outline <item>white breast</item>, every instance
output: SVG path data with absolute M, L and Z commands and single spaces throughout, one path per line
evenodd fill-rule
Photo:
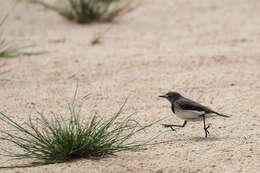
M 178 110 L 178 108 L 175 112 L 175 113 L 177 116 L 178 117 L 185 120 L 194 121 L 202 120 L 201 114 L 202 115 L 206 112 L 202 111 L 204 112 L 189 110 Z
M 176 111 L 175 109 L 175 113 L 177 116 L 178 117 L 184 120 L 189 121 L 201 121 L 204 119 L 202 118 L 204 117 L 200 116 L 205 114 L 205 117 L 206 118 L 212 117 L 217 115 L 214 113 L 207 114 L 204 113 L 206 112 L 202 111 L 186 110 L 181 110 L 177 109 Z

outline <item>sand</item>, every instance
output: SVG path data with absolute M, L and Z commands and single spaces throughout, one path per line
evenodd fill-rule
M 256 0 L 220 0 L 216 1 L 196 0 L 144 0 L 141 6 L 134 11 L 122 17 L 112 24 L 102 24 L 80 25 L 66 20 L 56 13 L 34 5 L 22 3 L 17 4 L 7 21 L 4 28 L 7 40 L 18 40 L 17 45 L 36 44 L 32 51 L 48 51 L 49 53 L 38 56 L 22 57 L 10 59 L 0 59 L 0 97 L 1 110 L 17 121 L 21 122 L 27 121 L 29 114 L 36 116 L 36 109 L 46 113 L 51 112 L 65 112 L 68 104 L 72 99 L 76 85 L 79 80 L 79 98 L 90 94 L 82 111 L 90 114 L 97 110 L 101 116 L 109 117 L 118 110 L 125 98 L 129 97 L 126 114 L 137 111 L 135 118 L 143 124 L 167 117 L 162 123 L 183 123 L 171 112 L 169 102 L 156 97 L 169 91 L 177 91 L 188 97 L 198 101 L 220 112 L 233 115 L 231 119 L 216 118 L 208 121 L 211 125 L 209 138 L 205 140 L 202 122 L 188 123 L 186 127 L 175 132 L 171 132 L 161 127 L 159 123 L 147 132 L 147 138 L 165 132 L 159 140 L 172 140 L 171 143 L 158 145 L 145 151 L 120 153 L 115 157 L 110 157 L 95 161 L 84 159 L 69 163 L 57 164 L 31 168 L 11 169 L 0 170 L 0 172 L 39 173 L 51 172 L 56 173 L 62 172 L 67 173 L 75 172 L 80 173 L 127 173 L 134 172 L 147 173 L 154 172 L 158 173 L 189 172 L 238 172 L 255 173 L 260 171 L 260 113 L 260 2 Z M 105 31 L 108 27 L 112 27 L 104 36 L 101 44 L 93 46 L 90 43 L 96 33 Z M 4 14 L 14 1 L 0 0 L 0 13 Z M 28 163 L 25 161 L 20 161 L 16 163 Z M 1 162 L 7 158 L 1 157 Z M 5 127 L 1 121 L 1 128 Z M 137 136 L 137 140 L 142 138 Z

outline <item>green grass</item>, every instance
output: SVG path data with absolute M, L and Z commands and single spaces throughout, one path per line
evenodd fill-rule
M 47 3 L 43 0 L 23 0 L 33 3 L 41 5 L 45 7 L 46 8 L 53 10 L 57 12 L 68 19 L 71 20 L 75 21 L 79 23 L 102 22 L 110 22 L 114 20 L 115 18 L 123 15 L 131 11 L 137 7 L 137 3 L 136 2 L 135 4 L 133 0 L 61 0 L 57 1 L 56 5 L 54 5 Z
M 1 29 L 4 23 L 7 18 L 8 15 L 3 16 L 0 20 L 0 59 L 1 57 L 5 57 L 9 56 L 13 54 L 15 49 L 11 48 L 4 38 L 3 35 L 3 31 Z
M 110 155 L 114 155 L 119 152 L 126 151 L 133 151 L 145 149 L 149 146 L 156 144 L 152 143 L 157 136 L 143 141 L 136 141 L 134 137 L 140 133 L 144 133 L 144 130 L 158 122 L 158 121 L 149 124 L 145 126 L 140 125 L 137 120 L 133 119 L 133 114 L 127 116 L 120 121 L 118 119 L 122 113 L 125 103 L 124 103 L 116 114 L 106 120 L 96 115 L 88 118 L 88 122 L 81 118 L 80 113 L 80 108 L 76 110 L 76 106 L 72 103 L 69 107 L 69 117 L 65 118 L 64 116 L 53 114 L 51 114 L 52 119 L 47 119 L 42 113 L 38 113 L 41 117 L 34 122 L 30 117 L 28 121 L 23 123 L 19 123 L 11 119 L 10 116 L 0 112 L 0 120 L 10 127 L 0 131 L 0 140 L 8 143 L 4 146 L 10 146 L 14 145 L 16 147 L 15 152 L 9 150 L 11 148 L 3 148 L 2 151 L 6 151 L 1 154 L 13 159 L 33 159 L 33 162 L 26 166 L 36 166 L 55 163 L 65 162 L 80 158 L 95 159 L 105 157 Z M 12 167 L 26 167 L 17 165 Z M 20 151 L 19 153 L 14 153 Z
M 33 53 L 23 51 L 26 49 L 32 47 L 31 45 L 28 46 L 18 47 L 12 44 L 14 43 L 10 42 L 7 42 L 2 36 L 2 34 L 0 34 L 0 58 L 9 58 L 13 57 L 26 56 L 39 55 L 45 53 L 43 52 Z
M 15 43 L 7 41 L 6 40 L 4 37 L 4 33 L 2 29 L 3 25 L 6 20 L 8 16 L 8 14 L 1 18 L 0 19 L 0 58 L 8 58 L 13 57 L 24 56 L 39 55 L 45 53 L 43 52 L 28 52 L 24 51 L 25 49 L 33 47 L 30 45 L 24 46 L 20 46 L 20 47 L 13 44 Z

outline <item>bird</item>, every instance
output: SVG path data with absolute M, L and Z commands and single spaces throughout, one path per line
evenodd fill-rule
M 230 115 L 227 115 L 219 113 L 213 110 L 208 107 L 201 104 L 185 97 L 180 94 L 181 93 L 175 92 L 169 92 L 164 95 L 160 95 L 159 97 L 166 98 L 171 104 L 171 108 L 173 113 L 179 118 L 185 121 L 182 125 L 164 124 L 161 125 L 166 128 L 171 128 L 171 130 L 175 131 L 174 127 L 178 127 L 183 128 L 188 123 L 186 122 L 199 121 L 203 121 L 204 128 L 205 134 L 205 138 L 207 138 L 209 134 L 208 128 L 209 130 L 210 125 L 206 125 L 206 119 L 211 117 L 218 116 L 226 118 L 230 118 Z

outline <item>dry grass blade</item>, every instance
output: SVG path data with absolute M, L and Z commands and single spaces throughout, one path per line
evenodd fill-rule
M 113 26 L 110 26 L 105 29 L 106 30 L 100 31 L 95 33 L 93 38 L 91 39 L 90 44 L 93 45 L 101 44 L 104 37 L 107 32 L 109 32 L 112 27 Z

